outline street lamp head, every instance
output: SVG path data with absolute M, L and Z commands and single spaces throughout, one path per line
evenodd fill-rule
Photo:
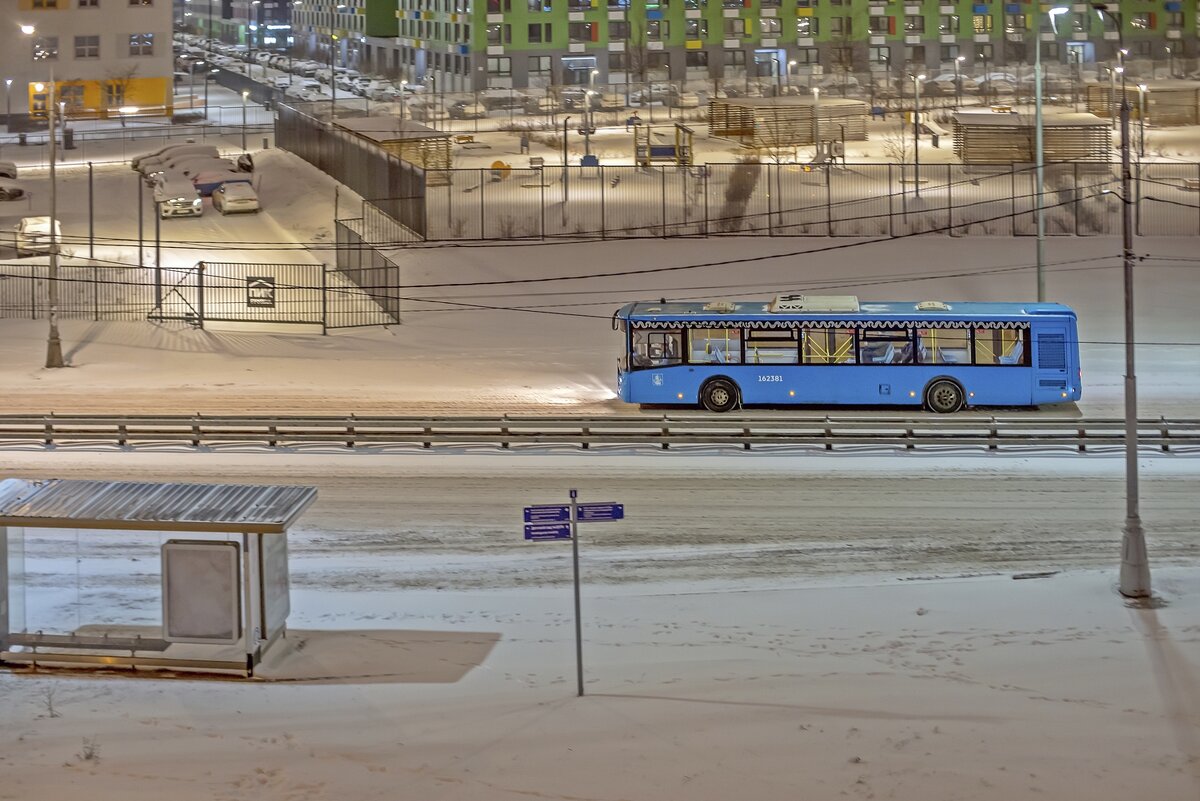
M 926 75 L 924 73 L 913 76 L 914 81 L 922 81 L 926 79 Z
M 32 35 L 36 32 L 36 28 L 32 25 L 25 24 L 20 26 L 21 32 L 25 35 Z
M 139 107 L 135 106 L 122 106 L 117 109 L 120 114 L 134 114 L 139 111 Z
M 1143 83 L 1140 84 L 1139 83 L 1137 87 L 1139 91 L 1140 92 L 1144 92 L 1148 89 L 1147 84 Z
M 1118 74 L 1123 74 L 1125 70 L 1126 69 L 1122 66 L 1117 66 L 1115 69 L 1115 73 Z
M 34 87 L 35 91 L 39 93 L 45 91 L 45 84 L 41 82 L 35 82 Z
M 1118 51 L 1122 56 L 1126 56 L 1129 54 L 1129 50 L 1126 48 L 1122 48 Z
M 957 62 L 961 63 L 965 61 L 965 56 L 964 56 L 959 55 L 956 59 Z
M 249 90 L 245 90 L 241 93 L 242 95 L 243 100 L 249 99 L 248 98 L 249 94 Z

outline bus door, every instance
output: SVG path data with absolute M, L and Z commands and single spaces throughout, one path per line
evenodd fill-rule
M 1071 383 L 1069 373 L 1072 349 L 1071 332 L 1066 321 L 1053 320 L 1051 321 L 1038 321 L 1033 327 L 1031 334 L 1033 339 L 1034 361 L 1033 403 L 1061 400 Z

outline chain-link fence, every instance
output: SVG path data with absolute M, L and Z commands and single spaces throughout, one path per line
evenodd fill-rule
M 63 318 L 91 320 L 144 320 L 154 307 L 153 283 L 147 281 L 146 271 L 135 267 L 92 265 L 60 264 L 58 268 L 58 315 Z M 0 318 L 44 319 L 49 313 L 50 268 L 46 263 L 17 262 L 0 263 Z
M 203 262 L 191 267 L 154 270 L 115 266 L 59 264 L 57 314 L 64 319 L 175 321 L 202 328 L 212 322 L 310 325 L 328 329 L 396 324 L 399 320 L 398 268 L 391 264 L 392 271 L 364 269 L 343 272 L 318 264 L 292 264 Z M 42 319 L 49 313 L 50 270 L 47 264 L 19 262 L 0 264 L 0 318 Z
M 284 104 L 279 107 L 276 134 L 277 145 L 295 154 L 364 197 L 382 199 L 376 202 L 380 210 L 418 235 L 424 234 L 426 210 L 424 200 L 426 178 L 424 170 L 389 153 L 377 146 L 333 125 L 319 115 L 328 114 L 328 104 L 308 104 L 302 108 Z M 339 116 L 347 116 L 346 112 L 339 110 Z
M 747 235 L 782 236 L 903 236 L 927 232 L 949 235 L 1036 236 L 1037 178 L 1033 164 L 976 165 L 852 164 L 816 168 L 792 163 L 742 163 L 648 170 L 632 166 L 444 170 L 426 194 L 427 241 Z M 1087 236 L 1120 233 L 1119 165 L 1090 163 L 1058 163 L 1045 165 L 1043 201 L 1047 234 Z M 1134 167 L 1134 189 L 1139 235 L 1194 235 L 1200 232 L 1200 164 L 1144 164 Z

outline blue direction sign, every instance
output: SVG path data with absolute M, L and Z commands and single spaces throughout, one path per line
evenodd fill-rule
M 577 521 L 586 522 L 620 520 L 624 518 L 623 504 L 611 503 L 588 503 L 577 505 Z
M 571 526 L 569 522 L 552 522 L 550 523 L 535 523 L 524 525 L 525 540 L 558 540 L 571 538 Z
M 569 521 L 570 517 L 569 507 L 565 505 L 542 505 L 524 508 L 524 522 L 529 523 L 539 523 Z

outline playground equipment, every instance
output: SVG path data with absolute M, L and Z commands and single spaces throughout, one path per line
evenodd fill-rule
M 692 164 L 693 154 L 693 139 L 694 133 L 692 129 L 680 123 L 674 123 L 674 143 L 655 143 L 654 138 L 655 134 L 652 126 L 644 124 L 634 125 L 635 164 L 645 169 L 649 169 L 653 163 L 672 163 L 679 167 L 687 167 Z

